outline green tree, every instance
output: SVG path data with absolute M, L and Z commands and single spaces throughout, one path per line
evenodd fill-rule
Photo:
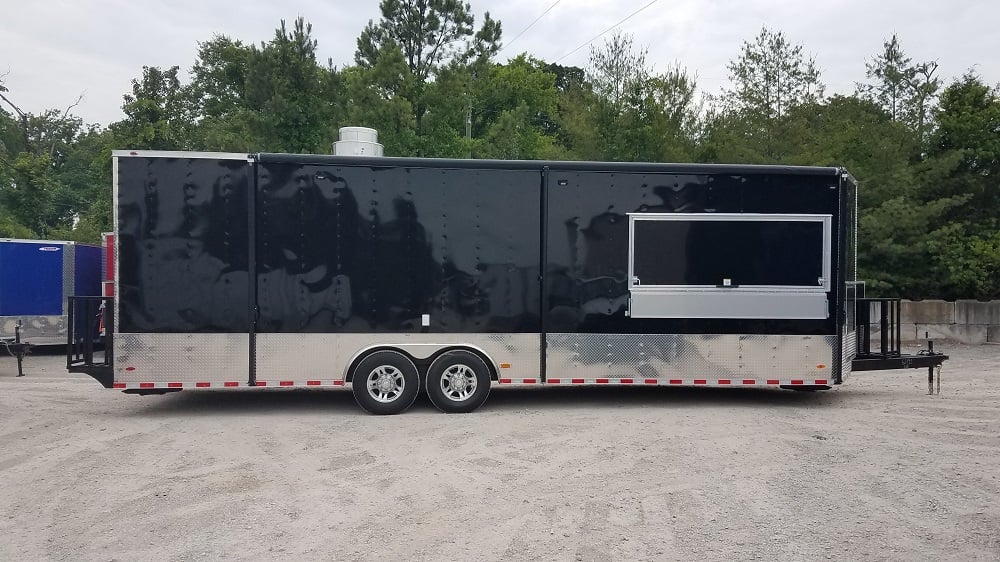
M 502 159 L 528 159 L 549 158 L 554 156 L 556 138 L 547 132 L 556 109 L 557 90 L 555 84 L 556 76 L 546 71 L 542 61 L 520 54 L 506 64 L 495 64 L 490 66 L 485 78 L 478 85 L 472 103 L 473 133 L 479 141 L 475 150 L 477 156 Z
M 192 102 L 197 119 L 194 144 L 203 150 L 210 150 L 234 152 L 259 150 L 258 143 L 249 130 L 251 112 L 247 98 L 247 87 L 253 50 L 251 46 L 225 36 L 216 35 L 211 40 L 199 43 L 198 54 L 191 73 L 193 77 L 190 87 Z
M 918 137 L 922 140 L 926 138 L 930 112 L 941 83 L 934 75 L 937 69 L 937 63 L 933 61 L 916 63 L 903 52 L 896 33 L 883 44 L 883 50 L 872 60 L 866 63 L 866 77 L 873 82 L 858 84 L 858 92 L 864 97 L 877 103 L 887 111 L 893 120 L 904 123 L 917 133 Z
M 398 50 L 406 64 L 408 71 L 400 94 L 412 103 L 417 131 L 422 132 L 423 119 L 429 108 L 425 95 L 426 88 L 442 68 L 453 62 L 465 64 L 475 60 L 484 61 L 496 54 L 500 45 L 501 25 L 486 12 L 483 24 L 477 32 L 474 27 L 475 19 L 469 4 L 456 0 L 382 0 L 380 4 L 381 18 L 377 23 L 370 20 L 357 41 L 356 64 L 365 69 L 374 67 L 380 58 L 393 50 Z
M 796 105 L 815 103 L 822 99 L 824 88 L 814 59 L 804 57 L 802 46 L 789 43 L 781 31 L 772 31 L 765 26 L 752 42 L 744 41 L 740 57 L 728 64 L 732 88 L 724 93 L 723 100 L 727 108 L 744 116 L 759 116 L 765 119 L 779 118 Z
M 189 140 L 190 128 L 193 121 L 190 110 L 190 100 L 178 77 L 179 67 L 175 66 L 165 70 L 155 67 L 143 66 L 142 78 L 132 80 L 132 93 L 124 95 L 123 111 L 126 118 L 110 125 L 120 149 L 179 150 L 191 148 Z
M 925 199 L 947 199 L 961 202 L 938 222 L 939 228 L 927 241 L 942 281 L 938 294 L 955 297 L 1000 298 L 1000 254 L 997 234 L 1000 230 L 1000 113 L 1000 91 L 995 87 L 984 84 L 979 76 L 970 72 L 954 82 L 943 91 L 935 115 L 937 128 L 931 136 L 926 160 L 921 164 L 926 170 L 922 183 L 921 197 Z
M 596 139 L 596 158 L 607 160 L 640 161 L 684 161 L 691 158 L 700 108 L 695 97 L 697 83 L 682 66 L 674 65 L 662 74 L 654 74 L 646 62 L 646 49 L 635 49 L 632 36 L 616 33 L 599 48 L 592 48 L 587 75 L 593 96 L 577 94 L 576 99 L 590 106 L 577 111 L 577 116 L 591 116 Z M 584 133 L 580 139 L 587 138 L 587 126 L 578 127 Z M 567 124 L 575 122 L 568 118 Z M 586 140 L 579 145 L 586 146 Z
M 370 127 L 379 131 L 379 139 L 387 155 L 406 156 L 417 153 L 417 136 L 412 104 L 402 93 L 409 73 L 401 52 L 391 46 L 386 46 L 371 67 L 356 66 L 345 68 L 343 72 L 346 92 L 347 122 L 353 125 Z
M 284 152 L 328 152 L 330 144 L 335 138 L 335 123 L 341 116 L 339 101 L 343 88 L 343 81 L 338 70 L 329 63 L 324 68 L 317 63 L 316 54 L 317 41 L 312 38 L 312 26 L 299 17 L 295 22 L 292 30 L 288 30 L 283 20 L 271 42 L 252 48 L 249 59 L 246 86 L 246 96 L 249 113 L 249 131 L 261 150 Z
M 752 42 L 744 42 L 740 56 L 729 63 L 731 88 L 727 89 L 708 112 L 705 121 L 704 139 L 700 148 L 700 155 L 708 160 L 755 163 L 776 163 L 799 164 L 808 159 L 801 143 L 808 135 L 809 127 L 808 110 L 821 104 L 824 90 L 814 60 L 803 55 L 802 46 L 789 43 L 782 33 L 764 27 Z

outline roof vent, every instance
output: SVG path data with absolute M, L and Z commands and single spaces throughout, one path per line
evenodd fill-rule
M 374 129 L 363 127 L 341 127 L 339 131 L 340 140 L 333 143 L 334 154 L 342 156 L 362 156 L 379 157 L 383 156 L 383 145 L 378 143 L 378 132 Z

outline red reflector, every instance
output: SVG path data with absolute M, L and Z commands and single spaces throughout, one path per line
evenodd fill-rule
M 226 387 L 235 387 L 239 386 L 239 382 L 235 381 L 227 381 L 223 383 L 225 388 Z
M 631 384 L 633 383 L 633 379 L 620 379 L 620 383 L 623 384 Z
M 703 379 L 696 379 L 692 382 L 696 385 L 703 385 L 707 384 L 707 380 Z
M 153 388 L 155 387 L 154 383 L 148 382 L 144 383 L 140 383 L 138 388 L 145 389 L 149 388 Z
M 113 383 L 113 388 L 118 389 L 122 389 L 126 388 L 126 387 L 125 383 Z
M 574 384 L 584 384 L 585 380 L 583 379 L 579 379 L 573 378 L 575 379 L 571 379 L 571 383 Z
M 342 386 L 345 384 L 343 380 L 336 380 L 332 383 L 336 386 Z
M 181 388 L 183 387 L 183 383 L 179 382 L 170 382 L 167 384 L 168 388 Z
M 767 384 L 775 385 L 780 384 L 780 381 L 778 380 L 772 379 L 768 379 L 767 382 Z
M 731 384 L 731 381 L 727 379 L 722 379 L 718 380 L 718 382 L 719 385 L 727 385 Z
M 196 382 L 195 385 L 198 388 L 206 388 L 211 387 L 211 383 L 209 382 Z
M 829 382 L 825 379 L 816 379 L 814 382 L 815 384 L 820 385 L 827 385 L 828 383 Z
M 547 382 L 551 384 L 558 384 L 560 383 L 560 379 L 548 379 L 548 381 Z
M 607 384 L 609 383 L 609 379 L 605 378 L 600 378 L 596 379 L 596 381 L 597 384 Z
M 683 382 L 682 380 L 678 379 L 670 379 L 669 382 L 669 384 L 676 385 L 682 384 Z
M 523 379 L 523 383 L 526 384 L 535 384 L 537 381 L 537 379 L 531 378 L 529 379 Z
M 310 380 L 306 381 L 306 384 L 310 386 L 316 386 L 321 384 L 321 381 L 317 380 Z
M 295 381 L 280 381 L 279 384 L 281 386 L 293 386 L 294 382 Z
M 752 385 L 756 384 L 756 383 L 755 379 L 744 379 L 742 382 L 742 384 L 747 385 Z
M 803 385 L 805 381 L 801 380 L 792 380 L 791 379 L 790 384 L 795 385 Z
M 513 379 L 507 379 L 501 378 L 503 379 L 499 379 L 499 383 L 502 384 L 511 384 L 512 380 Z
M 656 379 L 645 379 L 644 382 L 645 384 L 654 385 L 658 384 L 658 380 Z
M 264 381 L 256 381 L 256 386 L 266 386 L 268 382 Z
M 130 367 L 125 367 L 125 371 L 131 372 L 136 370 L 136 368 L 132 366 L 128 366 Z

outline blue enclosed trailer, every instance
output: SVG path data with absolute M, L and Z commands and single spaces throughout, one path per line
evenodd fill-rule
M 14 337 L 17 323 L 22 323 L 21 338 L 36 345 L 65 344 L 67 336 L 68 297 L 72 295 L 101 295 L 102 264 L 102 246 L 65 241 L 0 239 L 0 338 Z

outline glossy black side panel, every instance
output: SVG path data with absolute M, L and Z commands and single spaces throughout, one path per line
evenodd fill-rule
M 736 175 L 606 172 L 574 172 L 552 171 L 548 184 L 546 296 L 549 332 L 614 333 L 687 333 L 836 334 L 836 293 L 830 295 L 830 320 L 637 319 L 627 318 L 628 212 L 832 214 L 834 226 L 839 224 L 838 179 L 835 175 L 740 174 Z M 838 258 L 833 253 L 833 279 L 839 279 Z M 708 253 L 718 251 L 709 244 L 691 250 Z
M 540 332 L 540 171 L 350 166 L 265 161 L 259 164 L 256 234 L 257 294 L 261 315 L 257 332 L 435 332 Z M 423 326 L 422 315 L 429 315 L 429 326 Z
M 120 157 L 118 163 L 119 331 L 126 333 L 172 332 L 245 332 L 249 329 L 248 300 L 248 203 L 250 165 L 244 160 Z

